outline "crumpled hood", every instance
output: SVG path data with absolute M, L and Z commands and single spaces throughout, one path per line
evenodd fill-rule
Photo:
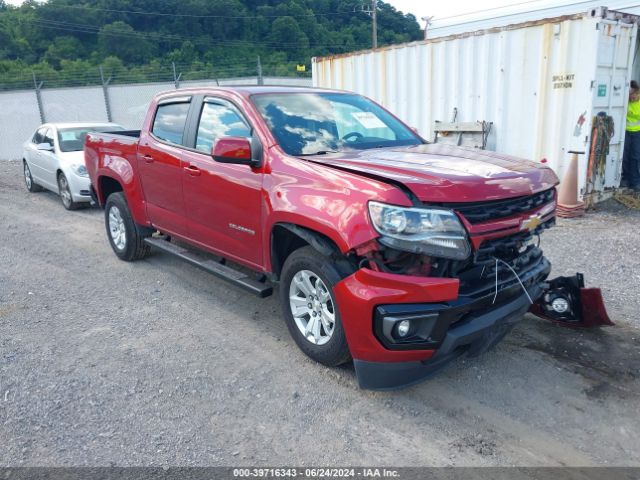
M 416 146 L 387 148 L 342 152 L 313 157 L 314 162 L 333 166 L 360 174 L 379 177 L 401 183 L 410 189 L 422 202 L 469 202 L 494 200 L 528 195 L 548 189 L 558 184 L 558 178 L 550 168 L 525 160 L 494 152 L 437 144 L 426 144 Z

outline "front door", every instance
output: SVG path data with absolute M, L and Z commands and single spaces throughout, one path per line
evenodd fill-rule
M 44 134 L 42 143 L 48 144 L 51 150 L 36 150 L 38 165 L 40 168 L 38 174 L 45 185 L 54 190 L 58 189 L 57 180 L 58 161 L 55 154 L 54 145 L 54 131 L 50 126 Z
M 40 150 L 38 150 L 37 146 L 43 143 L 48 127 L 42 127 L 37 130 L 28 147 L 29 152 L 28 156 L 32 177 L 40 184 L 52 187 L 46 179 L 47 178 L 46 171 L 43 166 L 43 158 Z
M 186 225 L 182 186 L 183 166 L 183 140 L 185 127 L 191 102 L 189 98 L 182 97 L 167 100 L 158 105 L 150 133 L 141 135 L 139 144 L 137 160 L 149 218 L 154 227 L 164 232 L 178 235 L 186 236 Z
M 203 246 L 216 251 L 225 256 L 256 267 L 261 267 L 263 263 L 261 221 L 261 203 L 262 173 L 246 165 L 228 164 L 216 162 L 211 156 L 211 149 L 217 139 L 224 136 L 251 137 L 251 130 L 247 121 L 236 107 L 228 101 L 218 98 L 204 98 L 195 137 L 195 151 L 186 151 L 184 159 L 183 190 L 188 222 L 189 237 Z

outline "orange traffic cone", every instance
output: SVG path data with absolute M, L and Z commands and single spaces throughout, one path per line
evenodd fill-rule
M 560 185 L 558 192 L 557 213 L 558 217 L 569 218 L 576 217 L 584 215 L 585 209 L 585 203 L 577 200 L 578 184 L 578 155 L 585 152 L 579 152 L 571 151 L 572 156 L 568 170 L 565 172 L 563 180 Z

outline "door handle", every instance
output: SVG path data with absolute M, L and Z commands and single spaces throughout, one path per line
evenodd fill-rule
M 154 158 L 150 155 L 144 155 L 143 158 L 146 163 L 150 163 L 154 162 Z
M 190 166 L 184 167 L 183 166 L 184 169 L 189 175 L 194 176 L 200 176 L 201 172 L 201 170 L 195 166 L 191 165 Z

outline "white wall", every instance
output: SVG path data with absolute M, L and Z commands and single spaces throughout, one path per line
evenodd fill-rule
M 22 155 L 22 147 L 41 123 L 35 90 L 22 90 L 19 91 L 0 92 L 0 160 L 20 159 Z M 72 87 L 40 90 L 46 122 L 86 121 L 107 122 L 107 112 L 102 87 Z M 108 87 L 109 102 L 113 121 L 129 129 L 140 129 L 149 103 L 156 93 L 175 89 L 174 83 L 151 83 L 149 84 L 113 85 Z M 268 85 L 311 86 L 311 78 L 295 78 L 265 77 L 263 82 Z M 257 77 L 220 80 L 219 86 L 257 84 Z M 215 86 L 219 83 L 215 80 L 181 81 L 180 87 L 194 87 Z
M 19 91 L 15 92 L 4 92 L 0 93 L 0 159 L 17 159 L 21 158 L 22 152 L 22 144 L 33 134 L 40 123 L 40 116 L 38 110 L 36 95 L 34 91 Z
M 42 102 L 47 122 L 84 121 L 92 121 L 107 122 L 107 116 L 102 87 L 77 87 L 72 89 L 66 88 L 47 89 L 41 91 Z

